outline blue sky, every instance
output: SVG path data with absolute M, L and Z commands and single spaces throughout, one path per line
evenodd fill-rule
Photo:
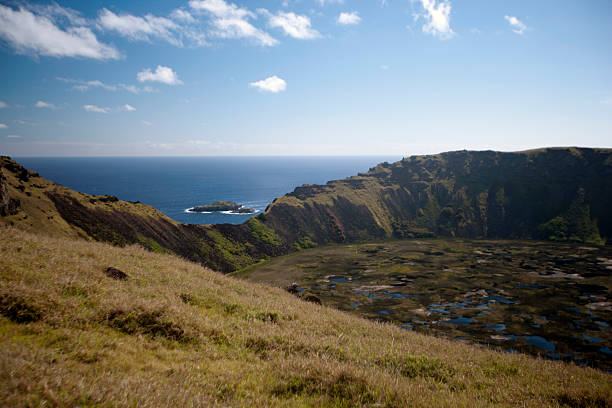
M 535 147 L 568 145 L 612 147 L 612 3 L 608 0 L 503 1 L 457 0 L 296 0 L 246 1 L 206 0 L 109 2 L 104 0 L 44 2 L 0 1 L 0 153 L 14 156 L 261 155 L 410 155 L 461 149 L 521 150 Z

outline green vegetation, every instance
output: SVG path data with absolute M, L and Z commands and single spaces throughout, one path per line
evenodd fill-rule
M 303 291 L 315 295 L 325 304 L 366 318 L 391 322 L 403 328 L 427 334 L 484 344 L 503 350 L 510 349 L 532 354 L 611 369 L 609 354 L 612 347 L 612 313 L 610 272 L 612 268 L 612 247 L 588 247 L 583 244 L 495 240 L 428 239 L 420 240 L 386 241 L 377 243 L 326 246 L 270 259 L 231 275 L 251 281 L 286 287 L 295 281 Z
M 328 407 L 428 407 L 521 406 L 525 407 L 608 406 L 612 403 L 610 374 L 561 362 L 546 361 L 519 354 L 509 354 L 402 330 L 393 325 L 374 322 L 300 300 L 281 289 L 235 280 L 171 255 L 150 252 L 137 245 L 118 248 L 106 244 L 29 234 L 14 228 L 1 227 L 0 236 L 0 390 L 0 405 L 14 407 L 51 406 L 112 407 L 152 406 L 269 407 L 307 406 Z M 109 266 L 125 272 L 130 278 L 119 281 L 104 274 Z
M 157 242 L 151 238 L 141 237 L 137 238 L 141 244 L 146 248 L 156 253 L 174 253 L 171 250 L 164 248 Z
M 600 235 L 599 230 L 595 221 L 591 219 L 590 212 L 590 207 L 585 201 L 585 195 L 584 190 L 580 189 L 578 196 L 567 211 L 562 215 L 556 217 L 545 223 L 541 224 L 539 228 L 545 238 L 554 241 L 561 241 L 582 242 L 593 245 L 604 245 L 605 241 Z
M 266 243 L 272 245 L 280 245 L 281 241 L 274 231 L 274 230 L 259 221 L 257 217 L 255 217 L 248 220 L 247 224 L 251 231 L 255 240 Z
M 297 242 L 296 242 L 292 245 L 293 249 L 297 250 L 298 251 L 302 250 L 316 247 L 317 245 L 309 236 L 306 236 L 299 238 Z

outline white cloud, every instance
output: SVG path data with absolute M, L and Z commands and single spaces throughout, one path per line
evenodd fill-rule
M 86 91 L 92 88 L 100 88 L 111 91 L 116 91 L 117 87 L 114 85 L 110 85 L 106 84 L 99 80 L 94 80 L 86 81 L 60 77 L 56 77 L 56 79 L 63 82 L 70 83 L 74 84 L 72 89 L 82 91 Z
M 133 41 L 141 40 L 149 41 L 153 38 L 160 38 L 176 46 L 181 46 L 182 44 L 180 40 L 176 38 L 175 33 L 180 27 L 171 20 L 164 17 L 157 17 L 150 14 L 140 17 L 128 14 L 124 14 L 118 15 L 105 8 L 99 12 L 98 23 L 102 28 L 110 31 L 114 31 L 127 38 Z
M 5 129 L 9 127 L 5 124 L 1 123 L 0 123 L 0 129 Z
M 40 100 L 36 102 L 34 106 L 38 108 L 44 108 L 55 109 L 56 107 L 54 104 L 45 102 L 41 100 Z
M 152 123 L 148 121 L 144 120 L 142 120 L 141 123 L 146 126 L 152 126 Z
M 103 82 L 99 80 L 91 80 L 87 81 L 78 79 L 59 77 L 56 77 L 57 80 L 67 83 L 74 84 L 72 89 L 84 92 L 89 90 L 93 88 L 98 88 L 110 91 L 116 91 L 121 89 L 135 94 L 143 93 L 149 93 L 154 91 L 153 87 L 147 86 L 140 88 L 133 85 L 127 85 L 122 83 L 116 84 L 108 84 Z
M 72 9 L 59 6 L 56 2 L 48 5 L 40 5 L 32 4 L 27 6 L 37 14 L 44 16 L 52 20 L 65 21 L 72 25 L 84 26 L 87 25 L 87 20 L 81 17 L 80 12 Z
M 505 15 L 504 17 L 508 22 L 512 28 L 512 31 L 517 34 L 522 35 L 527 30 L 527 26 L 519 20 L 518 19 L 517 17 L 513 16 Z
M 389 66 L 387 65 L 383 65 L 385 64 L 379 66 L 381 67 L 378 67 L 382 70 L 388 70 L 389 68 Z
M 185 22 L 192 23 L 196 22 L 196 20 L 191 14 L 189 11 L 181 9 L 175 9 L 170 15 L 171 18 L 175 20 L 183 21 Z
M 0 109 L 3 108 L 9 107 L 8 106 L 4 101 L 0 101 Z
M 6 138 L 19 138 L 23 137 L 21 135 L 11 134 L 6 136 L 8 137 Z
M 356 11 L 348 13 L 346 12 L 341 12 L 337 19 L 337 23 L 343 25 L 355 25 L 360 23 L 362 19 L 361 18 Z
M 447 0 L 440 0 L 439 3 L 435 0 L 421 0 L 421 4 L 425 12 L 426 13 L 416 16 L 417 18 L 422 17 L 426 22 L 422 27 L 423 32 L 436 36 L 441 39 L 451 39 L 455 34 L 450 26 L 451 3 Z
M 276 15 L 272 15 L 263 10 L 262 11 L 269 16 L 268 24 L 270 27 L 283 29 L 286 35 L 299 39 L 312 39 L 320 37 L 320 33 L 311 27 L 311 22 L 308 16 L 298 15 L 292 12 L 287 12 L 279 11 Z
M 99 107 L 95 105 L 84 105 L 83 107 L 86 111 L 90 112 L 101 113 L 109 113 L 110 109 L 109 108 L 105 108 Z
M 137 78 L 139 82 L 143 82 L 147 81 L 158 82 L 164 83 L 168 85 L 176 85 L 184 83 L 180 80 L 179 81 L 177 74 L 171 68 L 159 65 L 158 65 L 155 71 L 153 72 L 148 68 L 142 71 L 137 74 Z
M 259 45 L 266 46 L 273 46 L 279 43 L 266 32 L 259 29 L 249 22 L 249 19 L 255 19 L 258 17 L 254 13 L 245 8 L 241 8 L 232 3 L 228 3 L 223 0 L 189 0 L 189 6 L 194 10 L 200 12 L 206 12 L 213 16 L 212 24 L 214 28 L 209 33 L 220 38 L 227 38 L 238 39 L 242 38 L 255 40 Z
M 155 92 L 155 89 L 150 86 L 145 86 L 141 88 L 138 87 L 133 85 L 119 84 L 117 86 L 127 91 L 135 94 L 144 93 L 148 93 Z
M 612 98 L 606 98 L 602 100 L 601 103 L 604 104 L 608 105 L 612 104 Z
M 128 104 L 124 104 L 126 105 L 123 105 L 122 110 L 129 112 L 136 111 L 136 110 L 137 109 L 132 106 Z
M 16 10 L 0 4 L 0 37 L 9 44 L 19 53 L 37 56 L 41 55 L 55 57 L 79 57 L 103 60 L 120 58 L 120 54 L 114 47 L 99 42 L 95 35 L 89 28 L 82 26 L 71 26 L 64 29 L 60 28 L 49 15 L 37 15 L 22 7 Z
M 258 88 L 261 91 L 276 93 L 286 90 L 286 83 L 287 82 L 275 75 L 262 80 L 250 83 L 249 86 Z

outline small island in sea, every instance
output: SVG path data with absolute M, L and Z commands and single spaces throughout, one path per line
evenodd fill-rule
M 245 207 L 234 202 L 226 201 L 216 201 L 211 204 L 200 206 L 196 206 L 188 210 L 190 212 L 222 212 L 220 211 L 228 212 L 234 214 L 252 214 L 257 211 L 254 209 Z

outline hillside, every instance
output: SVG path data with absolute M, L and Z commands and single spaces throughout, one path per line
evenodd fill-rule
M 603 407 L 612 404 L 611 374 L 558 362 L 546 361 L 519 354 L 502 353 L 405 331 L 393 326 L 360 319 L 345 313 L 302 301 L 279 289 L 238 281 L 166 254 L 156 254 L 134 245 L 123 248 L 77 239 L 47 237 L 7 227 L 0 229 L 0 405 L 13 407 L 46 406 L 111 406 L 115 407 L 206 406 L 309 406 L 462 407 L 485 406 L 564 407 Z
M 413 156 L 392 164 L 382 163 L 366 173 L 321 185 L 308 185 L 296 188 L 294 192 L 276 200 L 260 218 L 287 242 L 324 244 L 332 242 L 351 242 L 385 238 L 440 237 L 536 238 L 601 244 L 612 237 L 612 219 L 609 215 L 612 199 L 612 149 L 549 148 L 515 153 L 458 151 L 426 156 Z
M 173 253 L 225 273 L 238 270 L 272 256 L 330 243 L 347 243 L 394 238 L 437 237 L 538 239 L 579 242 L 601 245 L 612 238 L 612 219 L 609 215 L 612 197 L 612 149 L 549 148 L 516 153 L 458 151 L 425 156 L 413 156 L 392 164 L 382 163 L 366 173 L 321 185 L 304 185 L 271 203 L 265 212 L 240 225 L 223 224 L 207 226 L 180 224 L 144 204 L 121 201 L 111 196 L 92 196 L 76 192 L 46 180 L 7 157 L 0 157 L 0 223 L 54 236 L 79 237 L 121 245 L 138 243 L 153 251 Z
M 264 257 L 287 252 L 286 247 L 271 240 L 263 226 L 254 219 L 240 226 L 228 225 L 201 226 L 181 224 L 169 218 L 154 208 L 138 202 L 128 202 L 120 200 L 113 196 L 94 196 L 77 192 L 43 178 L 37 173 L 26 169 L 10 158 L 0 156 L 0 225 L 9 225 L 24 230 L 57 237 L 74 237 L 105 242 L 120 246 L 139 244 L 155 252 L 171 253 L 208 266 L 216 270 L 226 272 L 248 265 Z

